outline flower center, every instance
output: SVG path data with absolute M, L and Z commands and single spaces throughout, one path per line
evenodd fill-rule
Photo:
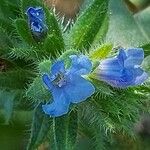
M 66 84 L 66 79 L 64 74 L 60 72 L 61 73 L 59 73 L 56 75 L 54 81 L 53 79 L 53 84 L 59 87 L 61 87 Z

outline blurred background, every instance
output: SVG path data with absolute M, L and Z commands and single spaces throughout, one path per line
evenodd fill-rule
M 8 117 L 4 116 L 4 111 L 0 112 L 0 150 L 23 150 L 25 145 L 27 141 L 29 131 L 32 118 L 32 112 L 28 112 L 24 111 L 17 113 L 16 111 L 13 115 L 11 120 L 7 121 L 7 118 L 9 118 L 11 114 L 8 113 Z M 130 138 L 124 135 L 114 134 L 115 139 L 112 143 L 108 143 L 109 146 L 110 144 L 111 149 L 118 150 L 122 149 L 123 150 L 150 150 L 150 116 L 148 112 L 142 113 L 144 112 L 142 112 L 138 122 L 137 122 L 133 128 L 134 131 L 138 139 L 135 140 Z M 90 1 L 88 0 L 44 0 L 45 3 L 51 8 L 55 9 L 56 13 L 61 17 L 65 17 L 66 24 L 68 20 L 72 20 L 75 21 L 77 15 L 81 8 L 85 6 L 86 1 Z M 124 0 L 126 4 L 127 7 L 137 20 L 140 16 L 141 21 L 142 20 L 141 24 L 145 21 L 146 21 L 150 20 L 150 0 Z M 89 146 L 85 147 L 84 147 L 87 143 L 86 139 L 83 139 L 83 142 L 79 143 L 80 147 L 84 145 L 82 150 L 86 149 L 87 150 Z M 40 146 L 38 150 L 46 150 L 46 144 L 44 144 Z M 4 61 L 0 61 L 0 69 L 2 69 L 6 66 L 2 63 Z M 145 27 L 148 33 L 149 31 L 150 34 L 150 21 L 149 23 L 149 27 Z M 149 101 L 145 104 L 147 108 L 148 107 L 150 106 Z M 137 14 L 141 14 L 137 17 Z

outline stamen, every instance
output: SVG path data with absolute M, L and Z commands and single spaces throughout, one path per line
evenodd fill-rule
M 66 84 L 66 80 L 64 74 L 60 72 L 55 76 L 57 77 L 53 80 L 53 84 L 59 87 L 61 87 Z

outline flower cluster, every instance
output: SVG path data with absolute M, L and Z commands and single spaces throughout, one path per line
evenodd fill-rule
M 53 117 L 57 117 L 66 114 L 69 110 L 69 105 L 72 103 L 77 103 L 81 102 L 85 100 L 89 97 L 95 92 L 95 88 L 89 81 L 85 79 L 83 75 L 86 75 L 90 73 L 92 69 L 92 63 L 87 56 L 83 55 L 78 56 L 76 55 L 70 55 L 71 62 L 71 66 L 69 69 L 65 69 L 65 65 L 63 61 L 57 61 L 51 68 L 50 74 L 44 74 L 42 78 L 44 83 L 52 94 L 53 102 L 50 104 L 43 105 L 43 111 L 47 114 Z M 141 84 L 149 77 L 140 67 L 140 63 L 141 64 L 144 58 L 144 54 L 143 49 L 137 48 L 135 49 L 130 49 L 126 50 L 124 49 L 120 49 L 118 56 L 113 58 L 109 58 L 104 60 L 100 62 L 100 64 L 94 73 L 93 73 L 97 79 L 104 81 L 111 85 L 115 87 L 124 88 L 129 86 L 133 86 Z
M 29 7 L 26 12 L 26 14 L 28 17 L 28 23 L 33 35 L 36 39 L 41 39 L 41 37 L 42 37 L 46 34 L 47 30 L 48 30 L 46 25 L 45 22 L 45 18 L 43 9 L 40 7 L 33 8 L 35 7 L 33 7 Z
M 91 73 L 92 67 L 92 62 L 87 56 L 83 55 L 78 56 L 76 55 L 70 55 L 71 64 L 71 68 L 65 68 L 64 61 L 58 61 L 54 63 L 49 74 L 44 74 L 42 77 L 44 83 L 51 93 L 52 93 L 53 101 L 51 104 L 47 104 L 43 105 L 43 111 L 50 116 L 55 117 L 61 116 L 65 114 L 69 111 L 69 107 L 71 103 L 77 103 L 81 102 L 85 100 L 92 95 L 95 91 L 93 84 L 84 77 L 90 73 Z M 114 87 L 121 88 L 126 88 L 130 86 L 135 86 L 143 83 L 148 77 L 147 73 L 142 70 L 140 66 L 144 58 L 144 53 L 143 49 L 139 48 L 134 48 L 130 49 L 120 49 L 118 56 L 111 58 L 105 59 L 100 62 L 100 64 L 92 74 L 93 74 L 95 78 L 103 81 L 109 84 Z M 33 35 L 36 39 L 40 40 L 42 36 L 46 34 L 47 30 L 47 27 L 45 23 L 45 18 L 43 9 L 40 7 L 29 7 L 26 12 L 30 29 Z

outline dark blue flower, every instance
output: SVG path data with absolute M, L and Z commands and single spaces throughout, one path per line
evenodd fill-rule
M 70 56 L 70 57 L 72 61 L 71 67 L 69 69 L 65 69 L 65 66 L 63 61 L 58 61 L 51 67 L 51 71 L 49 75 L 48 74 L 44 74 L 42 78 L 43 78 L 43 81 L 48 88 L 51 92 L 53 97 L 53 102 L 50 104 L 43 105 L 43 111 L 47 114 L 53 117 L 56 117 L 61 116 L 67 113 L 68 112 L 70 103 L 77 103 L 81 102 L 85 100 L 93 94 L 95 90 L 94 86 L 87 80 L 80 75 L 84 75 L 89 74 L 92 68 L 92 64 L 89 59 L 85 56 L 83 55 L 79 56 L 75 55 Z
M 28 22 L 33 35 L 35 38 L 39 39 L 45 35 L 47 31 L 47 27 L 45 23 L 45 18 L 43 9 L 41 7 L 37 7 L 33 8 L 34 7 L 29 7 L 26 12 L 26 13 L 28 17 Z
M 143 49 L 139 48 L 130 48 L 132 49 L 123 50 L 125 49 L 120 49 L 119 54 L 117 57 L 107 59 L 102 61 L 99 66 L 96 72 L 96 77 L 97 75 L 98 79 L 102 80 L 115 87 L 126 88 L 124 87 L 139 85 L 143 83 L 148 77 L 147 73 L 144 72 L 140 67 L 141 64 L 144 58 L 144 53 Z

